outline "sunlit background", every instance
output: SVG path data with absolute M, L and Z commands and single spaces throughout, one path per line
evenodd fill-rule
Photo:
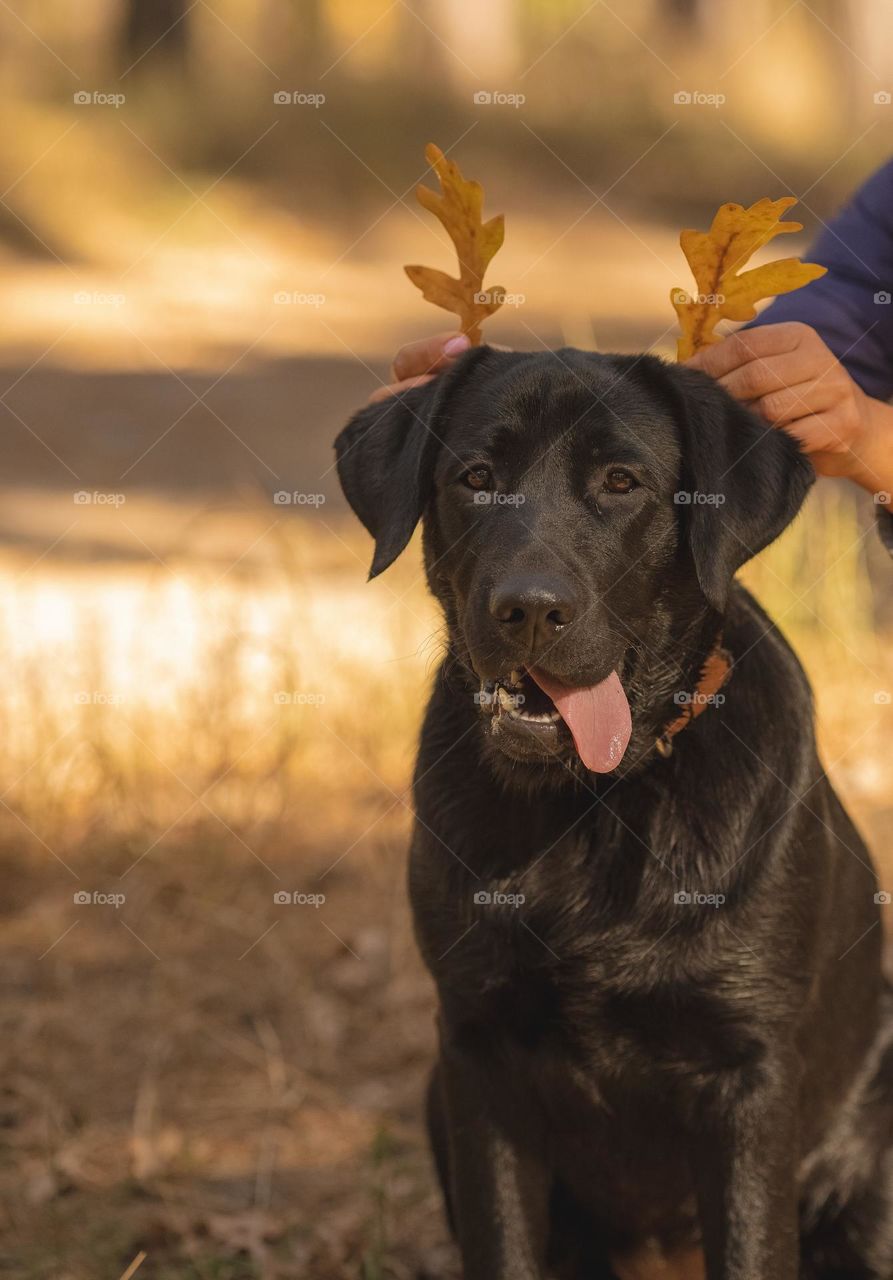
M 890 149 L 893 67 L 886 0 L 624 0 L 291 0 L 21 0 L 2 7 L 0 189 L 3 465 L 0 469 L 0 854 L 4 887 L 0 1274 L 27 1280 L 285 1280 L 398 1280 L 456 1275 L 421 1134 L 421 1096 L 433 1035 L 433 996 L 414 951 L 402 888 L 408 784 L 419 714 L 443 641 L 414 549 L 386 577 L 367 587 L 368 539 L 343 508 L 332 470 L 331 440 L 351 410 L 381 383 L 400 343 L 450 326 L 408 283 L 403 262 L 452 268 L 450 244 L 413 198 L 431 139 L 485 184 L 488 212 L 505 212 L 508 232 L 492 274 L 517 300 L 487 324 L 490 339 L 524 349 L 568 345 L 672 355 L 676 330 L 668 289 L 689 283 L 677 242 L 681 226 L 705 226 L 718 203 L 796 194 L 805 229 L 800 249 Z M 745 575 L 795 645 L 813 680 L 823 758 L 891 881 L 892 574 L 875 540 L 871 499 L 823 482 L 800 522 Z

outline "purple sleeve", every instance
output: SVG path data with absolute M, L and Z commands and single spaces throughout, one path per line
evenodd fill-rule
M 804 322 L 816 330 L 866 394 L 885 401 L 893 397 L 893 162 L 888 163 L 876 172 L 826 227 L 804 258 L 828 267 L 827 275 L 794 293 L 777 298 L 750 326 L 793 321 Z

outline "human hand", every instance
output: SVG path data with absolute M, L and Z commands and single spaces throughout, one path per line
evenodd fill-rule
M 398 351 L 392 366 L 392 382 L 376 390 L 369 398 L 369 403 L 378 403 L 401 391 L 430 382 L 437 374 L 445 370 L 471 346 L 467 335 L 447 332 L 407 344 Z
M 893 481 L 893 409 L 863 392 L 813 328 L 799 322 L 785 322 L 741 330 L 718 343 L 706 347 L 685 363 L 714 377 L 733 395 L 746 403 L 772 426 L 783 428 L 798 439 L 820 476 L 846 476 L 870 491 L 889 490 Z

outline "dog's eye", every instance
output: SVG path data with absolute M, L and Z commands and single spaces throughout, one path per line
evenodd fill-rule
M 607 492 L 617 494 L 627 494 L 637 486 L 637 482 L 634 476 L 624 469 L 618 468 L 612 468 L 607 472 L 602 488 Z
M 492 474 L 489 468 L 485 466 L 478 466 L 467 471 L 463 477 L 463 481 L 466 486 L 474 490 L 480 490 L 489 489 L 492 485 Z

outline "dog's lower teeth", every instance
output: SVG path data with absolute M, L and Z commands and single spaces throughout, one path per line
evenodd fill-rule
M 511 714 L 513 718 L 532 723 L 540 723 L 547 724 L 556 722 L 561 718 L 558 712 L 531 713 L 520 710 L 513 710 Z

